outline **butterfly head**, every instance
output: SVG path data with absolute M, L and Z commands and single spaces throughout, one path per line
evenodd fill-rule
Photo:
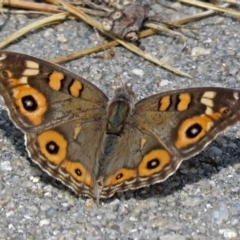
M 120 87 L 115 90 L 114 96 L 112 101 L 125 101 L 131 104 L 134 102 L 135 98 L 135 93 L 132 89 L 132 87 L 126 84 L 124 86 Z

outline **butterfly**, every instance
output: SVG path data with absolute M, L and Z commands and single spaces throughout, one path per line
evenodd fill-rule
M 173 90 L 153 95 L 134 103 L 135 95 L 132 89 L 126 85 L 116 89 L 114 96 L 111 100 L 97 87 L 90 82 L 75 74 L 59 66 L 37 58 L 14 52 L 0 51 L 0 92 L 8 109 L 9 116 L 19 129 L 25 134 L 26 146 L 30 156 L 42 169 L 80 195 L 85 195 L 94 199 L 109 198 L 116 192 L 139 188 L 163 181 L 173 174 L 178 168 L 182 161 L 188 159 L 201 151 L 223 130 L 240 120 L 240 90 L 223 88 L 205 87 Z

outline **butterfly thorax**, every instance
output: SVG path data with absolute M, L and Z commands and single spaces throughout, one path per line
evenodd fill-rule
M 124 132 L 124 127 L 127 121 L 129 115 L 132 111 L 133 102 L 135 95 L 131 88 L 126 86 L 124 86 L 124 87 L 116 89 L 114 98 L 110 101 L 107 112 L 107 120 L 106 133 L 109 134 L 113 134 L 120 135 Z

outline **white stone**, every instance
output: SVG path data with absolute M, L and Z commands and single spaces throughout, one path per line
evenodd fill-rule
M 144 71 L 141 69 L 133 69 L 132 71 L 135 75 L 142 76 L 144 75 Z
M 11 166 L 10 161 L 2 161 L 4 162 L 0 162 L 0 168 L 4 171 L 12 171 L 12 167 Z
M 235 231 L 231 229 L 220 229 L 219 232 L 221 234 L 226 238 L 230 238 L 229 239 L 237 237 L 237 235 L 236 231 Z
M 209 55 L 211 52 L 211 50 L 206 48 L 198 47 L 194 47 L 192 50 L 191 54 L 192 56 L 196 56 Z
M 42 219 L 39 223 L 40 228 L 41 227 L 45 225 L 47 225 L 51 222 L 50 221 L 49 219 Z

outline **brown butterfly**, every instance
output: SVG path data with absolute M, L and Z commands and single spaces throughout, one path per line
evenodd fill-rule
M 74 190 L 77 194 L 90 196 L 95 199 L 111 197 L 115 192 L 138 188 L 163 181 L 175 172 L 181 162 L 200 152 L 219 132 L 240 120 L 240 91 L 235 89 L 219 88 L 214 87 L 185 89 L 170 91 L 153 95 L 134 104 L 134 92 L 127 86 L 117 89 L 114 96 L 111 100 L 97 87 L 81 77 L 59 66 L 33 57 L 18 53 L 0 51 L 0 93 L 3 97 L 9 110 L 9 114 L 14 123 L 24 132 L 26 140 L 26 146 L 31 157 L 42 169 Z

